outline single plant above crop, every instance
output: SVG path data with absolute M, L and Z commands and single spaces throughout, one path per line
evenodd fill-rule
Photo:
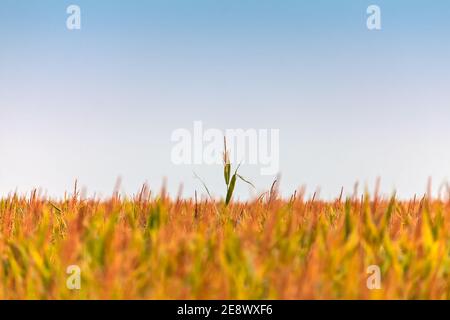
M 227 188 L 225 203 L 228 206 L 232 198 L 237 178 L 241 179 L 241 180 L 255 188 L 255 186 L 250 182 L 240 175 L 238 174 L 238 170 L 240 167 L 240 163 L 237 167 L 233 175 L 230 177 L 232 169 L 231 164 L 229 158 L 229 152 L 227 148 L 226 139 L 226 137 L 224 137 L 224 150 L 223 154 L 224 172 L 224 177 L 226 185 L 226 190 Z
M 249 185 L 256 189 L 253 183 L 244 178 L 241 174 L 237 174 L 241 164 L 237 165 L 236 169 L 234 171 L 233 175 L 231 175 L 232 170 L 232 166 L 230 161 L 229 152 L 227 146 L 226 137 L 224 137 L 224 147 L 223 158 L 224 174 L 224 178 L 226 186 L 226 190 L 225 205 L 228 206 L 232 198 L 233 194 L 236 184 L 238 178 Z M 198 175 L 194 173 L 196 178 L 201 182 L 211 200 L 213 199 L 209 190 L 206 184 Z

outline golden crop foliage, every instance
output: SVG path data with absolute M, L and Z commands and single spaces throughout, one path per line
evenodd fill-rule
M 273 192 L 249 202 L 232 202 L 186 199 L 171 199 L 164 193 L 153 195 L 145 188 L 134 198 L 123 199 L 116 195 L 106 200 L 82 199 L 77 195 L 57 202 L 33 195 L 29 197 L 10 196 L 0 201 L 0 299 L 450 299 L 450 201 L 426 199 L 406 201 L 365 197 L 327 202 L 315 199 L 305 199 L 301 193 L 285 201 Z M 381 288 L 372 290 L 367 287 L 367 267 L 375 264 L 381 269 Z M 68 266 L 79 266 L 81 281 L 79 291 L 67 288 Z

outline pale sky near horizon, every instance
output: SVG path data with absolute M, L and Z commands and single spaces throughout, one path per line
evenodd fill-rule
M 159 188 L 164 176 L 173 195 L 183 183 L 185 196 L 191 196 L 194 190 L 203 190 L 193 173 L 199 174 L 216 196 L 224 195 L 222 170 L 218 165 L 175 166 L 171 161 L 171 133 L 178 128 L 193 130 L 194 121 L 202 121 L 205 128 L 280 129 L 280 190 L 287 195 L 303 184 L 311 194 L 319 186 L 324 199 L 338 195 L 342 185 L 349 195 L 356 180 L 372 189 L 377 177 L 381 177 L 382 191 L 388 194 L 395 190 L 403 197 L 424 193 L 430 176 L 435 190 L 450 177 L 450 1 L 355 1 L 231 0 L 67 1 L 45 0 L 39 1 L 1 0 L 0 8 L 0 197 L 16 190 L 24 194 L 37 186 L 54 197 L 72 189 L 75 178 L 91 194 L 111 195 L 117 177 L 122 177 L 122 191 L 133 195 L 145 181 L 153 188 Z M 269 188 L 275 176 L 260 176 L 258 166 L 243 166 L 240 172 L 262 191 Z M 66 27 L 66 9 L 72 3 L 81 7 L 81 30 L 69 31 Z M 366 9 L 371 3 L 381 7 L 382 30 L 368 31 Z M 253 193 L 243 184 L 236 189 L 242 200 Z

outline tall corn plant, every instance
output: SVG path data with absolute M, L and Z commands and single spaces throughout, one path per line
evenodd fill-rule
M 226 185 L 227 192 L 226 193 L 225 205 L 228 206 L 232 198 L 233 193 L 235 188 L 237 178 L 241 179 L 244 182 L 250 185 L 254 188 L 256 187 L 250 182 L 240 175 L 238 174 L 238 170 L 240 166 L 240 163 L 237 167 L 233 175 L 231 177 L 231 172 L 232 170 L 230 161 L 229 156 L 229 151 L 227 150 L 226 137 L 224 137 L 224 151 L 223 155 L 224 171 L 224 177 Z

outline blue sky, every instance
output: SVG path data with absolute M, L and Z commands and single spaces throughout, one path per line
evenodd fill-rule
M 89 193 L 110 194 L 118 176 L 122 176 L 124 193 L 135 193 L 144 181 L 158 189 L 164 176 L 173 194 L 183 182 L 186 197 L 202 187 L 193 177 L 193 170 L 205 180 L 216 195 L 223 194 L 221 169 L 217 166 L 174 166 L 171 161 L 171 133 L 178 128 L 192 129 L 193 121 L 201 120 L 205 127 L 222 129 L 233 128 L 280 129 L 280 155 L 281 189 L 286 195 L 305 183 L 310 193 L 320 186 L 323 198 L 337 195 L 342 185 L 350 194 L 355 180 L 372 187 L 377 176 L 381 177 L 383 192 L 390 193 L 395 189 L 404 197 L 424 192 L 428 177 L 432 176 L 435 188 L 450 176 L 449 122 L 450 118 L 450 40 L 450 3 L 446 1 L 301 1 L 272 0 L 56 1 L 1 0 L 0 9 L 0 195 L 13 191 L 27 192 L 34 187 L 41 187 L 51 195 L 60 196 L 78 179 Z M 256 184 L 258 190 L 268 189 L 274 177 L 260 175 L 257 166 L 243 166 L 241 173 Z M 382 31 L 369 31 L 366 27 L 366 9 L 371 3 L 381 7 Z M 81 9 L 82 29 L 77 31 L 66 30 L 66 7 L 76 3 Z M 243 199 L 250 193 L 246 185 L 237 190 Z

